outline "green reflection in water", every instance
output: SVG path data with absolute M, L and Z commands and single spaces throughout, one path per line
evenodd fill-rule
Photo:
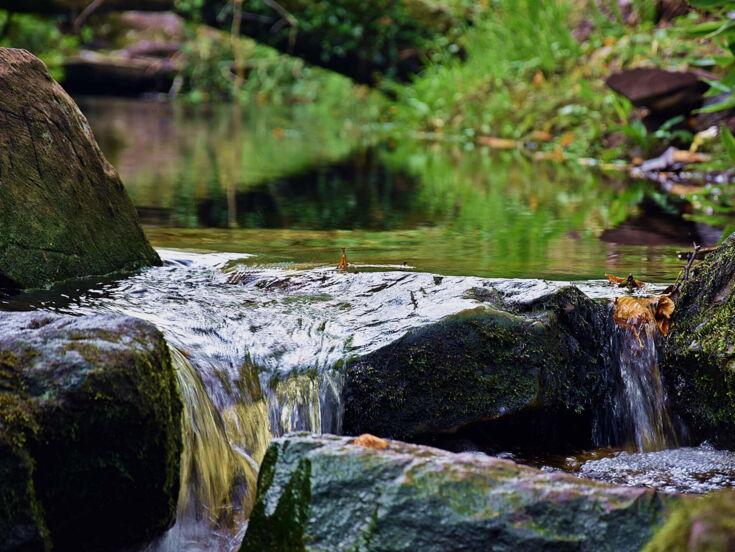
M 491 154 L 481 150 L 467 151 L 407 141 L 387 147 L 371 144 L 375 129 L 368 126 L 359 108 L 334 115 L 299 107 L 282 112 L 255 109 L 241 113 L 226 108 L 193 111 L 166 104 L 98 100 L 81 102 L 103 148 L 122 175 L 154 245 L 163 247 L 255 253 L 252 263 L 336 264 L 340 247 L 347 247 L 352 263 L 406 265 L 430 272 L 502 277 L 601 278 L 607 272 L 632 273 L 641 278 L 660 281 L 674 278 L 681 265 L 673 253 L 689 243 L 697 229 L 689 222 L 665 220 L 666 234 L 617 231 L 615 240 L 599 237 L 640 213 L 647 186 L 611 180 L 582 167 L 533 163 L 516 154 Z

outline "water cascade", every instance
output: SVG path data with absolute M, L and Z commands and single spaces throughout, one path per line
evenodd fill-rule
M 617 422 L 624 428 L 624 439 L 640 452 L 658 451 L 678 446 L 676 434 L 668 409 L 668 403 L 658 364 L 657 340 L 659 335 L 655 322 L 649 322 L 634 330 L 630 328 L 616 328 L 616 335 L 619 358 L 620 375 L 622 382 L 621 395 L 618 399 L 619 404 L 615 406 Z
M 358 273 L 342 274 L 329 267 L 288 270 L 247 265 L 247 256 L 160 251 L 167 264 L 120 280 L 115 280 L 50 303 L 40 301 L 33 306 L 70 314 L 115 312 L 147 319 L 163 331 L 169 343 L 184 403 L 184 442 L 181 485 L 176 525 L 161 539 L 148 547 L 147 552 L 237 550 L 253 502 L 258 466 L 271 439 L 291 431 L 341 432 L 342 367 L 348 359 L 368 353 L 396 340 L 408 331 L 478 305 L 472 291 L 489 285 L 509 303 L 526 304 L 569 284 L 539 280 L 495 280 L 394 271 L 394 267 L 362 267 Z M 621 395 L 617 401 L 616 425 L 630 427 L 630 440 L 642 449 L 661 448 L 673 442 L 673 431 L 665 407 L 666 401 L 656 363 L 655 328 L 642 335 L 642 348 L 630 331 L 620 328 L 614 338 L 620 346 Z M 612 290 L 605 282 L 576 282 L 576 286 L 592 298 L 609 298 Z

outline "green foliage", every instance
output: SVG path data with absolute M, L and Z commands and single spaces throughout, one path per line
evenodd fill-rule
M 723 125 L 720 130 L 721 142 L 728 156 L 731 163 L 735 165 L 735 137 L 732 132 L 728 127 Z
M 190 101 L 196 103 L 235 100 L 244 103 L 276 106 L 317 102 L 332 103 L 348 101 L 355 93 L 354 85 L 347 78 L 335 73 L 308 65 L 301 59 L 281 54 L 273 49 L 246 38 L 232 40 L 226 33 L 215 31 L 199 24 L 188 28 L 188 40 L 184 43 L 185 64 L 183 75 L 186 83 L 184 96 Z M 238 62 L 242 64 L 243 82 L 236 86 Z
M 300 53 L 312 62 L 356 74 L 362 79 L 373 80 L 372 70 L 387 78 L 403 77 L 417 67 L 423 58 L 442 59 L 459 51 L 456 41 L 467 26 L 465 16 L 472 4 L 466 0 L 454 0 L 447 4 L 434 0 L 282 0 L 279 4 L 283 11 L 275 10 L 272 2 L 265 0 L 252 0 L 247 3 L 247 11 L 273 21 L 266 24 L 252 24 L 246 20 L 242 22 L 250 35 L 265 43 L 288 51 L 297 42 Z M 224 6 L 219 17 L 227 10 Z
M 54 78 L 58 79 L 62 78 L 62 65 L 65 55 L 79 46 L 79 40 L 75 36 L 63 34 L 59 29 L 56 20 L 25 14 L 12 13 L 4 10 L 0 10 L 0 47 L 22 48 L 32 52 L 46 63 Z
M 735 21 L 730 14 L 735 7 L 735 0 L 691 0 L 690 4 L 694 7 L 704 11 L 708 16 L 707 20 L 690 26 L 689 34 L 696 38 L 704 38 L 712 40 L 723 49 L 713 60 L 722 72 L 723 76 L 719 81 L 711 81 L 711 95 L 725 94 L 721 100 L 701 109 L 701 113 L 710 113 L 735 108 L 735 55 Z

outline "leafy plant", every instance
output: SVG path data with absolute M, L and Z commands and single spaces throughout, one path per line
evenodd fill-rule
M 693 37 L 703 37 L 718 42 L 722 47 L 722 53 L 715 57 L 714 61 L 723 73 L 722 79 L 718 81 L 710 81 L 712 95 L 723 94 L 723 99 L 701 109 L 701 113 L 710 113 L 735 108 L 735 58 L 735 19 L 731 11 L 735 8 L 735 0 L 689 0 L 692 6 L 708 13 L 712 18 L 707 21 L 699 23 L 690 27 L 689 32 Z

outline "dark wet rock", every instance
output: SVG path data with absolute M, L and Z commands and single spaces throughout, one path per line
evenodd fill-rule
M 47 15 L 63 15 L 78 14 L 90 5 L 89 0 L 35 0 L 31 2 L 20 2 L 16 0 L 0 0 L 0 9 L 5 9 L 16 12 L 23 12 Z M 175 4 L 174 0 L 106 0 L 97 7 L 96 12 L 131 10 L 139 10 L 160 11 L 172 9 Z
M 68 278 L 106 273 L 161 263 L 145 237 L 134 209 L 115 170 L 104 158 L 93 137 L 86 120 L 72 100 L 51 77 L 42 62 L 24 50 L 0 49 L 0 185 L 3 191 L 0 206 L 0 280 L 5 286 L 37 287 Z
M 708 439 L 729 449 L 735 446 L 735 235 L 731 235 L 716 252 L 711 254 L 696 268 L 692 277 L 682 287 L 672 320 L 671 333 L 666 341 L 661 364 L 662 373 L 669 390 L 669 396 L 675 410 L 684 419 L 694 440 Z
M 172 524 L 178 495 L 181 445 L 181 406 L 166 343 L 160 332 L 148 323 L 123 316 L 68 317 L 38 313 L 8 314 L 0 314 L 0 450 L 0 485 L 3 489 L 0 509 L 0 543 L 17 542 L 17 549 L 39 549 L 46 538 L 59 550 L 112 550 L 138 544 L 159 534 Z
M 42 508 L 37 498 L 33 479 L 35 467 L 28 445 L 28 437 L 35 435 L 38 429 L 31 405 L 12 391 L 20 384 L 16 375 L 6 369 L 0 360 L 0 551 L 31 550 L 50 550 L 51 542 L 46 527 Z
M 675 72 L 654 68 L 635 68 L 614 74 L 607 79 L 607 85 L 616 92 L 626 97 L 637 107 L 646 107 L 655 111 L 669 111 L 675 106 L 682 105 L 688 107 L 701 105 L 704 93 L 709 87 L 696 74 L 689 72 Z
M 179 44 L 157 43 L 137 45 L 123 51 L 107 52 L 83 51 L 64 62 L 64 86 L 70 93 L 77 94 L 128 96 L 137 96 L 156 93 L 168 93 L 172 88 L 175 79 L 182 67 L 175 57 L 179 50 Z
M 609 77 L 606 82 L 611 89 L 627 98 L 637 107 L 646 107 L 649 112 L 644 121 L 649 130 L 657 128 L 674 117 L 680 115 L 687 115 L 702 106 L 705 100 L 704 95 L 709 88 L 708 84 L 701 79 L 699 75 L 693 72 L 678 72 L 668 71 L 656 68 L 635 68 L 616 73 Z
M 735 492 L 727 490 L 709 496 L 699 501 L 683 501 L 673 512 L 665 524 L 644 549 L 644 552 L 726 552 L 735 550 Z
M 591 300 L 576 288 L 568 287 L 536 298 L 528 302 L 500 305 L 497 291 L 480 295 L 489 299 L 488 305 L 449 316 L 437 322 L 411 331 L 396 341 L 351 363 L 346 369 L 343 396 L 345 434 L 372 433 L 383 437 L 413 439 L 432 434 L 451 432 L 479 423 L 496 427 L 500 433 L 514 432 L 517 445 L 519 436 L 529 440 L 546 439 L 559 446 L 570 440 L 582 445 L 591 443 L 594 422 L 614 395 L 619 375 L 613 337 L 614 330 L 609 307 Z M 477 298 L 477 290 L 470 292 Z
M 691 8 L 687 0 L 656 0 L 656 12 L 657 20 L 665 22 L 670 21 L 676 18 L 687 14 Z
M 477 454 L 454 454 L 426 447 L 391 441 L 373 444 L 374 448 L 353 444 L 350 437 L 293 435 L 274 441 L 267 452 L 259 475 L 258 498 L 241 551 L 286 550 L 417 550 L 428 551 L 469 550 L 584 550 L 637 551 L 650 537 L 654 527 L 664 519 L 662 497 L 650 489 L 614 487 L 557 472 L 548 473 L 500 459 Z

